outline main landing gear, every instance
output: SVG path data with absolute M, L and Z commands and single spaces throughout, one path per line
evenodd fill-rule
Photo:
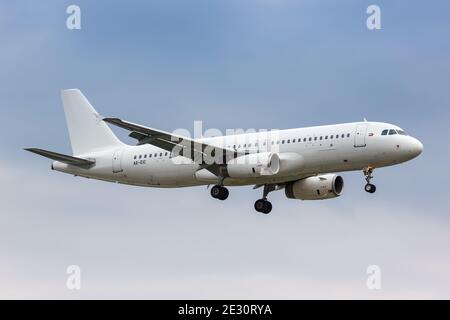
M 227 188 L 223 186 L 219 185 L 216 185 L 212 187 L 211 191 L 211 195 L 212 197 L 220 200 L 224 200 L 228 198 L 229 194 L 229 192 Z
M 255 210 L 262 213 L 266 214 L 270 213 L 272 209 L 272 205 L 271 202 L 265 199 L 259 199 L 255 202 L 254 206 Z
M 267 200 L 267 196 L 269 192 L 275 190 L 275 186 L 273 185 L 269 185 L 265 184 L 264 187 L 263 195 L 262 199 L 258 199 L 255 203 L 254 206 L 255 210 L 264 214 L 267 214 L 271 212 L 272 208 L 272 203 Z
M 370 193 L 374 193 L 376 190 L 376 186 L 370 183 L 370 181 L 373 177 L 372 173 L 373 173 L 374 168 L 370 167 L 368 167 L 363 169 L 363 172 L 365 176 L 365 179 L 367 183 L 364 188 L 366 192 Z
M 254 206 L 255 210 L 264 214 L 267 214 L 271 212 L 272 206 L 271 202 L 267 200 L 267 196 L 269 192 L 276 190 L 275 185 L 264 185 L 263 197 L 255 202 Z M 227 188 L 219 184 L 216 184 L 211 189 L 211 196 L 216 199 L 223 200 L 227 199 L 229 195 L 229 192 Z

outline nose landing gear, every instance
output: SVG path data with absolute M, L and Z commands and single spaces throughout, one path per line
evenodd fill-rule
M 374 193 L 376 191 L 376 187 L 375 185 L 370 183 L 370 182 L 373 177 L 372 173 L 373 173 L 374 168 L 370 167 L 367 167 L 363 169 L 363 172 L 365 176 L 365 179 L 367 183 L 364 188 L 366 192 L 370 193 Z
M 365 191 L 369 193 L 374 193 L 376 190 L 376 186 L 372 184 L 369 184 L 369 183 L 365 185 Z

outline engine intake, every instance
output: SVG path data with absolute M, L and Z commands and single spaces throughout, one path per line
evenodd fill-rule
M 334 174 L 327 174 L 318 176 L 310 177 L 293 182 L 287 184 L 285 188 L 285 193 L 287 197 L 291 199 L 310 200 L 319 200 L 333 198 L 340 196 L 343 190 L 344 182 L 343 178 L 341 176 Z

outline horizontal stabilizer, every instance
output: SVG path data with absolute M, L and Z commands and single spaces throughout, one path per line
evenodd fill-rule
M 24 150 L 46 157 L 69 165 L 82 166 L 89 166 L 95 163 L 94 161 L 84 159 L 71 156 L 53 152 L 41 149 L 35 148 L 26 148 L 28 149 L 24 149 Z

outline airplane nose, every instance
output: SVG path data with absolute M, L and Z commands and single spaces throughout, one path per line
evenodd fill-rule
M 420 155 L 423 151 L 423 144 L 417 139 L 413 138 L 410 144 L 410 149 L 409 147 L 411 154 L 412 152 L 413 157 L 416 157 Z

